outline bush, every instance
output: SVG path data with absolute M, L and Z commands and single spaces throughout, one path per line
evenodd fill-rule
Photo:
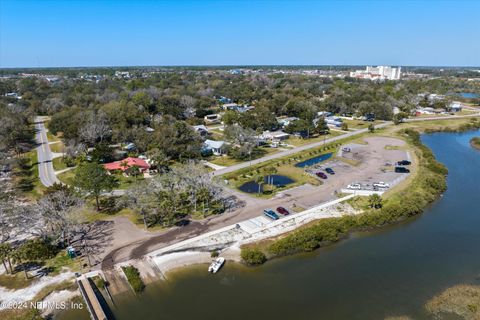
M 140 276 L 138 269 L 133 266 L 124 266 L 126 267 L 122 267 L 122 269 L 127 278 L 128 282 L 136 294 L 140 293 L 144 290 L 145 286 Z
M 217 251 L 212 251 L 211 253 L 211 257 L 214 258 L 218 257 L 219 256 L 219 252 Z
M 242 248 L 241 253 L 241 257 L 244 262 L 249 265 L 260 265 L 266 262 L 268 260 L 267 259 L 264 253 L 258 249 L 252 248 L 254 249 L 246 248 Z

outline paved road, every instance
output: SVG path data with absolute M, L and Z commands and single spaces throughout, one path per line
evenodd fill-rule
M 47 187 L 51 186 L 55 183 L 60 183 L 55 174 L 52 162 L 52 153 L 49 145 L 45 126 L 43 117 L 36 117 L 35 121 L 36 141 L 38 145 L 36 149 L 38 158 L 39 178 L 42 184 Z

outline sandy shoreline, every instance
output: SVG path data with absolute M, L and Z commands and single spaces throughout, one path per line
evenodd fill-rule
M 213 259 L 210 252 L 194 251 L 186 251 L 182 252 L 176 252 L 159 256 L 151 257 L 151 259 L 156 265 L 164 278 L 166 278 L 169 272 L 194 265 L 205 264 L 205 272 L 207 272 L 207 266 L 211 263 Z M 240 248 L 236 246 L 232 246 L 227 249 L 220 252 L 220 256 L 224 257 L 227 261 L 240 262 Z

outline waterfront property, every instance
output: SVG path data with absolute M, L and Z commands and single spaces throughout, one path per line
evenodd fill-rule
M 320 313 L 325 319 L 384 319 L 392 316 L 403 316 L 422 320 L 433 319 L 424 307 L 426 301 L 455 283 L 476 283 L 478 274 L 474 266 L 480 265 L 480 255 L 471 254 L 480 240 L 478 229 L 480 217 L 475 211 L 475 186 L 480 177 L 480 172 L 476 169 L 480 164 L 477 152 L 469 147 L 469 141 L 473 135 L 469 134 L 444 134 L 424 135 L 423 140 L 431 147 L 440 161 L 447 164 L 449 171 L 449 188 L 442 198 L 428 209 L 429 214 L 419 216 L 387 231 L 372 231 L 359 234 L 337 245 L 311 253 L 279 259 L 254 270 L 230 262 L 222 271 L 222 279 L 213 279 L 205 270 L 206 264 L 195 266 L 169 274 L 169 281 L 151 285 L 141 297 L 135 297 L 128 293 L 116 296 L 117 306 L 114 310 L 116 317 L 128 319 L 132 318 L 153 319 L 160 313 L 174 314 L 176 319 L 212 319 L 220 312 L 226 313 L 240 303 L 256 301 L 240 314 L 233 313 L 231 318 L 240 320 L 249 317 L 269 320 L 291 318 L 316 319 Z M 205 305 L 211 302 L 211 297 L 216 296 L 215 308 L 183 308 L 187 296 L 200 291 L 204 294 L 195 296 L 196 305 Z M 253 222 L 245 226 L 252 232 L 262 229 Z M 205 241 L 210 237 L 206 234 Z

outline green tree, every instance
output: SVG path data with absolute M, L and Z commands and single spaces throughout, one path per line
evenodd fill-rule
M 27 269 L 26 264 L 32 262 L 38 262 L 43 261 L 52 257 L 55 255 L 55 248 L 51 245 L 39 239 L 34 239 L 32 240 L 27 240 L 19 247 L 14 251 L 14 255 L 17 261 L 22 264 L 26 279 L 28 279 Z
M 10 259 L 11 259 L 12 252 L 13 250 L 10 244 L 11 243 L 1 243 L 0 246 L 0 259 L 1 259 L 7 274 L 12 273 L 13 273 L 13 269 L 12 268 Z M 5 262 L 5 261 L 7 261 L 9 265 L 10 269 L 10 271 Z
M 370 133 L 374 133 L 375 129 L 375 126 L 372 124 L 371 123 L 368 127 L 368 129 Z
M 408 118 L 408 114 L 407 114 L 404 112 L 399 112 L 393 116 L 393 121 L 395 125 L 397 125 L 403 122 L 405 118 Z
M 383 205 L 381 196 L 377 194 L 373 194 L 368 197 L 369 206 L 372 208 L 377 209 L 383 208 L 382 207 Z
M 341 128 L 343 131 L 348 131 L 349 130 L 348 125 L 346 122 L 343 122 Z
M 75 174 L 73 185 L 78 188 L 84 192 L 89 196 L 95 197 L 96 206 L 98 212 L 100 210 L 99 197 L 104 192 L 109 192 L 119 185 L 114 176 L 110 175 L 101 164 L 92 162 L 90 163 L 85 163 L 81 165 L 76 169 Z

